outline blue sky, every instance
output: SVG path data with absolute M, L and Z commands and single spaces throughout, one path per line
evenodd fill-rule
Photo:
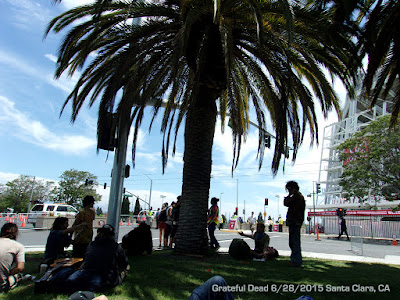
M 98 191 L 102 196 L 102 201 L 98 205 L 107 210 L 113 152 L 108 153 L 102 150 L 97 155 L 96 148 L 97 102 L 92 108 L 83 107 L 75 123 L 70 123 L 70 105 L 59 118 L 61 108 L 76 79 L 64 76 L 54 81 L 55 64 L 57 52 L 63 33 L 57 35 L 51 34 L 43 41 L 43 35 L 46 25 L 51 19 L 64 11 L 77 5 L 90 2 L 86 0 L 64 0 L 61 4 L 53 5 L 51 0 L 0 0 L 0 137 L 2 146 L 0 150 L 0 182 L 4 183 L 15 178 L 21 174 L 56 181 L 65 170 L 74 169 L 91 172 L 98 177 L 99 186 Z M 246 219 L 251 212 L 263 212 L 264 198 L 270 198 L 267 214 L 276 218 L 280 214 L 285 217 L 286 211 L 282 203 L 286 193 L 284 187 L 286 180 L 297 180 L 304 195 L 312 191 L 312 182 L 318 180 L 321 151 L 316 145 L 311 149 L 308 132 L 295 164 L 287 160 L 284 174 L 281 166 L 277 176 L 273 177 L 270 169 L 272 157 L 272 150 L 266 148 L 262 170 L 258 170 L 257 150 L 258 140 L 258 133 L 255 128 L 251 128 L 241 152 L 238 168 L 231 175 L 232 155 L 232 139 L 229 126 L 222 135 L 218 120 L 213 149 L 213 163 L 210 196 L 221 198 L 221 213 L 233 214 L 237 199 L 239 204 L 239 212 L 242 216 L 245 203 Z M 126 180 L 124 185 L 129 192 L 148 200 L 150 193 L 150 178 L 152 182 L 152 205 L 154 209 L 161 205 L 161 196 L 166 196 L 165 201 L 171 202 L 181 193 L 183 161 L 183 125 L 181 130 L 175 157 L 170 156 L 165 174 L 161 172 L 161 151 L 162 139 L 158 120 L 153 127 L 152 132 L 147 131 L 149 118 L 146 118 L 139 136 L 135 169 L 131 169 L 131 176 Z M 320 140 L 324 126 L 337 121 L 336 113 L 331 113 L 327 121 L 319 118 Z M 340 85 L 336 90 L 344 103 L 345 93 Z M 127 162 L 131 164 L 131 141 L 130 137 Z M 307 205 L 312 205 L 311 199 L 307 197 Z M 108 186 L 106 190 L 102 189 L 105 182 Z

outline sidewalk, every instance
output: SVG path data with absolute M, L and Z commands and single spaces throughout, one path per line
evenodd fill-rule
M 379 258 L 364 256 L 344 255 L 313 252 L 308 252 L 302 251 L 303 258 L 305 257 L 330 260 L 347 261 L 365 263 L 372 263 L 385 264 L 400 265 L 400 256 L 394 255 L 387 255 L 383 258 Z M 377 238 L 364 238 L 363 241 L 365 243 L 375 244 L 390 245 L 392 241 L 391 239 Z M 319 239 L 334 239 L 338 235 L 333 235 L 321 234 Z M 277 249 L 281 256 L 291 256 L 291 251 Z M 229 251 L 229 248 L 222 247 L 217 251 L 224 253 Z M 220 231 L 232 232 L 232 233 L 240 231 L 238 230 L 223 229 Z

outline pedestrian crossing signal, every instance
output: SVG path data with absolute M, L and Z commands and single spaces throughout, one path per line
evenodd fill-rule
M 265 206 L 268 206 L 268 198 L 265 198 Z

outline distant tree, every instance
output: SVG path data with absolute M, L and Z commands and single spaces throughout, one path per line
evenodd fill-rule
M 124 215 L 128 215 L 129 213 L 129 207 L 130 205 L 129 198 L 125 196 L 124 195 L 121 207 L 121 214 Z
M 139 198 L 137 196 L 136 200 L 133 214 L 136 215 L 138 215 L 141 209 L 140 206 Z
M 15 212 L 27 212 L 31 195 L 32 195 L 32 202 L 39 201 L 43 202 L 46 201 L 51 201 L 55 198 L 54 191 L 54 182 L 48 181 L 39 180 L 35 180 L 31 177 L 26 175 L 20 175 L 18 178 L 8 182 L 4 185 L 2 187 L 0 191 L 0 210 L 2 211 L 8 207 L 13 208 Z M 33 186 L 33 192 L 31 191 Z
M 96 215 L 99 216 L 103 214 L 103 212 L 101 207 L 97 207 L 96 210 Z
M 372 122 L 361 131 L 357 133 L 351 138 L 342 143 L 338 148 L 342 152 L 339 157 L 343 162 L 343 172 L 340 183 L 343 189 L 343 196 L 347 199 L 354 198 L 363 201 L 367 199 L 371 196 L 377 198 L 383 198 L 387 200 L 395 200 L 399 199 L 400 193 L 400 133 L 398 127 L 389 129 L 390 120 L 390 116 L 386 115 Z
M 59 186 L 57 190 L 59 195 L 57 201 L 66 203 L 73 206 L 80 207 L 82 203 L 83 198 L 87 195 L 92 195 L 95 199 L 95 201 L 100 201 L 102 196 L 96 193 L 95 188 L 98 185 L 97 178 L 98 177 L 86 171 L 80 171 L 73 169 L 65 171 L 60 177 Z

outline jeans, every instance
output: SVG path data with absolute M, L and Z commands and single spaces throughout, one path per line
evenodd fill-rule
M 75 291 L 80 290 L 84 290 L 93 292 L 97 292 L 103 288 L 103 282 L 101 274 L 93 271 L 80 269 L 76 271 L 71 275 L 67 279 L 65 282 L 65 286 L 69 289 L 70 288 Z
M 210 239 L 210 247 L 213 248 L 219 247 L 219 244 L 215 237 L 216 224 L 217 223 L 213 222 L 208 226 L 208 230 Z
M 218 287 L 226 287 L 228 286 L 226 282 L 223 277 L 219 276 L 214 276 L 195 289 L 190 296 L 188 300 L 217 300 L 221 299 L 232 300 L 234 299 L 232 295 L 229 291 L 218 291 Z
M 301 244 L 300 239 L 300 234 L 301 224 L 299 225 L 295 224 L 293 225 L 289 225 L 289 246 L 291 249 L 291 256 L 290 256 L 292 263 L 296 266 L 301 266 L 302 264 Z

